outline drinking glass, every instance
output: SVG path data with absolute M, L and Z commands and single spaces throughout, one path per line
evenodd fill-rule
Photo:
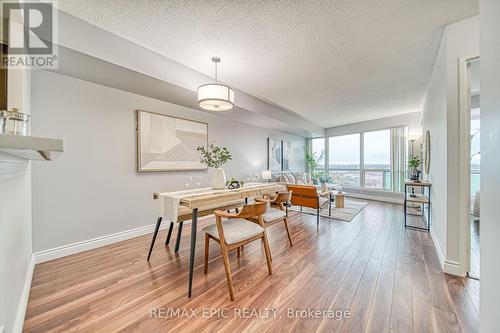
M 196 176 L 195 181 L 196 187 L 200 187 L 202 185 L 203 181 L 203 176 Z
M 193 177 L 191 176 L 186 176 L 185 179 L 185 185 L 186 189 L 190 189 L 192 186 L 193 181 Z

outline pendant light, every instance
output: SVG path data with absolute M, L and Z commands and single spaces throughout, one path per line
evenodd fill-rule
M 231 110 L 234 106 L 234 91 L 228 86 L 221 84 L 217 83 L 217 64 L 222 60 L 218 57 L 212 57 L 211 59 L 215 66 L 215 83 L 205 84 L 198 87 L 198 106 L 203 109 L 211 111 L 224 111 Z

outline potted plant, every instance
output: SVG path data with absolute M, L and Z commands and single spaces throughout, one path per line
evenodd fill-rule
M 317 154 L 312 152 L 308 147 L 304 146 L 304 156 L 305 160 L 310 172 L 312 173 L 318 168 L 319 162 L 323 157 L 324 155 L 324 151 L 321 151 L 321 152 L 318 157 Z
M 318 179 L 321 184 L 321 188 L 322 192 L 326 192 L 328 188 L 327 187 L 327 183 L 331 183 L 333 182 L 333 178 L 325 172 L 324 171 L 320 171 L 315 175 Z
M 421 171 L 417 169 L 422 163 L 422 161 L 419 156 L 411 154 L 408 163 L 409 169 L 410 167 L 411 176 L 410 180 L 412 180 L 416 182 L 417 182 L 421 181 L 419 179 Z
M 224 170 L 221 166 L 231 160 L 232 160 L 232 156 L 226 147 L 221 147 L 217 146 L 212 143 L 207 148 L 204 146 L 200 146 L 196 149 L 201 153 L 201 158 L 200 162 L 206 165 L 210 168 L 211 173 L 210 177 L 211 181 L 211 184 L 214 189 L 224 189 L 226 184 L 226 179 Z

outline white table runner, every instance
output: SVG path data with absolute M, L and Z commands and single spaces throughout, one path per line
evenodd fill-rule
M 240 190 L 242 189 L 234 189 L 232 190 L 228 189 L 216 190 L 212 188 L 208 187 L 206 188 L 199 188 L 190 190 L 186 190 L 169 192 L 163 192 L 158 194 L 158 216 L 168 221 L 177 222 L 180 202 L 182 198 L 190 197 L 203 194 L 219 194 L 231 192 Z M 243 188 L 244 189 L 256 188 L 270 185 L 267 183 L 246 183 Z

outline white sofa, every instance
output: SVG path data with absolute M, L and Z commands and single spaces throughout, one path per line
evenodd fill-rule
M 302 171 L 273 171 L 271 177 L 271 181 L 274 182 L 290 184 L 301 185 L 319 185 L 319 179 L 311 177 L 310 173 Z

